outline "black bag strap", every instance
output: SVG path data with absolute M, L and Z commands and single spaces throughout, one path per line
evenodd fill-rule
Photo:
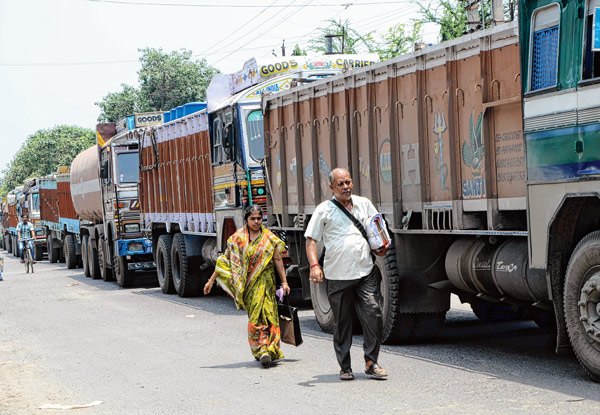
M 331 199 L 334 204 L 349 218 L 367 241 L 368 242 L 367 232 L 363 226 L 354 215 L 352 215 L 335 197 Z

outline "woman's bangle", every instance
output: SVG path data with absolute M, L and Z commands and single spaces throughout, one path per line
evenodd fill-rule
M 286 282 L 282 282 L 281 285 L 285 285 L 288 286 L 290 285 Z
M 311 270 L 313 267 L 319 266 L 321 266 L 317 263 L 315 264 L 310 265 Z
M 210 279 L 209 278 L 208 282 L 213 283 L 214 283 L 214 280 Z

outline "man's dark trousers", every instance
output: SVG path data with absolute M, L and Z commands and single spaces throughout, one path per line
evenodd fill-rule
M 377 362 L 381 343 L 382 330 L 383 326 L 381 308 L 381 297 L 379 285 L 379 281 L 375 276 L 374 268 L 369 275 L 356 280 L 327 280 L 328 297 L 334 317 L 335 326 L 334 337 L 334 349 L 341 369 L 345 370 L 351 367 L 350 349 L 352 344 L 352 330 L 353 310 L 355 310 L 363 330 L 364 342 L 363 346 L 365 362 L 371 361 Z

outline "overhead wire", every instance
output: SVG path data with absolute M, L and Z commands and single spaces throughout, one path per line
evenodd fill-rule
M 179 3 L 149 2 L 138 2 L 126 0 L 81 0 L 84 1 L 98 3 L 105 3 L 123 5 L 148 6 L 186 7 L 213 8 L 260 8 L 265 6 L 263 5 L 245 4 L 231 4 L 213 3 L 201 4 Z M 393 0 L 391 1 L 371 1 L 358 3 L 356 2 L 350 3 L 328 4 L 313 5 L 309 7 L 320 7 L 325 6 L 329 7 L 350 6 L 362 6 L 379 5 L 392 4 L 407 3 L 412 0 Z M 277 4 L 269 7 L 278 8 L 286 8 L 290 6 L 290 4 Z M 310 2 L 306 4 L 297 6 L 307 6 Z

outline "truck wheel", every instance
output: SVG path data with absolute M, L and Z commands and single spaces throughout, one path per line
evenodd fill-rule
M 65 261 L 68 269 L 73 269 L 77 267 L 77 259 L 74 236 L 71 233 L 65 236 L 63 245 L 63 249 Z
M 442 327 L 445 320 L 445 312 L 430 312 L 404 313 L 399 310 L 400 286 L 400 280 L 394 246 L 390 246 L 384 257 L 377 256 L 375 262 L 376 271 L 381 278 L 382 308 L 383 325 L 382 342 L 388 344 L 416 342 L 437 336 Z
M 114 281 L 112 270 L 108 263 L 108 258 L 110 254 L 107 252 L 108 244 L 101 240 L 100 243 L 100 248 L 98 251 L 98 256 L 100 268 L 100 273 L 103 280 L 107 282 Z
M 48 235 L 47 240 L 47 247 L 48 259 L 50 263 L 54 263 L 58 262 L 59 257 L 58 257 L 56 248 L 54 246 L 54 239 L 52 235 Z
M 208 280 L 191 274 L 193 267 L 193 259 L 187 256 L 184 235 L 179 233 L 173 237 L 173 241 L 171 249 L 172 275 L 174 286 L 177 293 L 180 297 L 187 297 L 199 295 L 201 286 Z
M 169 234 L 162 234 L 158 239 L 156 254 L 156 260 L 157 274 L 159 285 L 163 293 L 168 294 L 172 294 L 176 292 L 173 281 L 172 274 L 172 268 L 171 253 L 173 236 Z
M 518 320 L 524 316 L 526 309 L 522 307 L 515 306 L 508 304 L 500 304 L 482 300 L 477 298 L 469 302 L 474 313 L 481 321 L 490 323 L 497 322 L 504 322 Z
M 579 243 L 571 255 L 567 268 L 564 289 L 564 312 L 566 325 L 572 347 L 580 363 L 591 378 L 596 382 L 600 382 L 600 238 L 600 230 L 586 235 Z
M 87 255 L 88 267 L 90 275 L 92 279 L 101 279 L 101 274 L 98 255 L 98 249 L 94 246 L 94 242 L 88 238 L 87 245 Z
M 12 250 L 13 256 L 18 257 L 19 257 L 19 248 L 17 240 L 17 238 L 15 237 L 12 238 L 13 243 L 13 247 Z
M 34 245 L 34 257 L 35 261 L 42 261 L 43 259 L 43 246 L 39 245 Z
M 87 247 L 89 239 L 89 235 L 85 235 L 82 237 L 81 252 L 81 258 L 83 266 L 83 270 L 84 274 L 87 278 L 91 277 L 89 265 L 87 258 Z
M 134 276 L 134 271 L 128 270 L 128 261 L 126 257 L 122 256 L 114 257 L 113 264 L 115 264 L 114 269 L 115 278 L 119 287 L 125 288 L 129 287 L 133 284 Z

